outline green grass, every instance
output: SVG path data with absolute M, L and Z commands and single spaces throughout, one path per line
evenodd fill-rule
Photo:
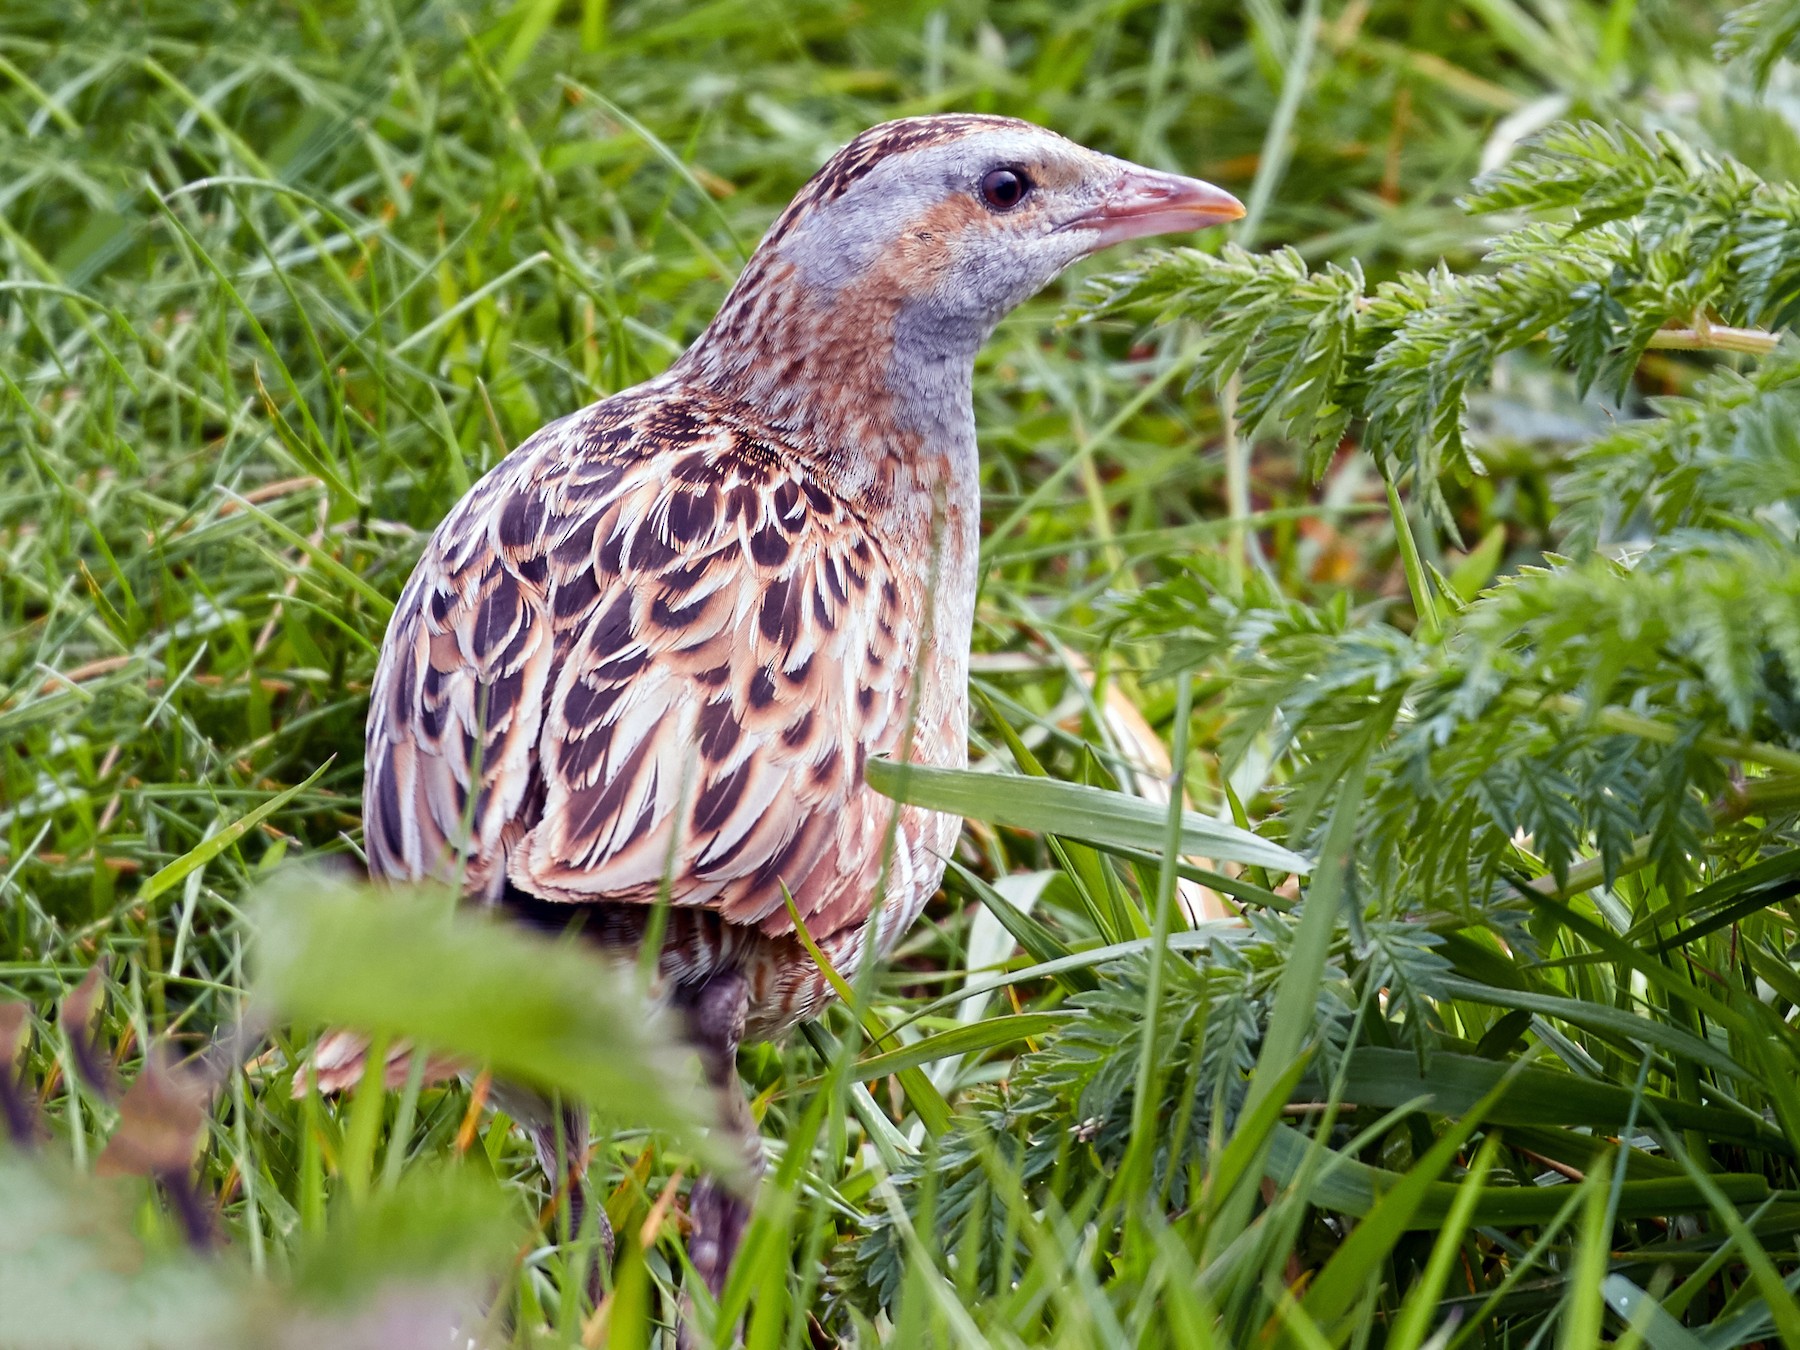
M 1519 346 L 1470 383 L 1468 473 L 1419 425 L 1375 418 L 1356 345 L 1319 388 L 1363 415 L 1313 458 L 1291 403 L 1249 430 L 1221 412 L 1303 384 L 1265 328 L 1246 353 L 1220 341 L 1251 288 L 1298 315 L 1327 263 L 1407 295 L 1419 268 L 1484 273 L 1484 244 L 1532 211 L 1555 222 L 1583 204 L 1511 188 L 1494 217 L 1455 205 L 1489 157 L 1560 116 L 1669 128 L 1766 179 L 1771 259 L 1800 162 L 1791 65 L 1765 91 L 1709 54 L 1725 6 L 1654 0 L 1380 0 L 1344 5 L 1018 0 L 962 5 L 520 3 L 12 4 L 0 26 L 0 987 L 29 1008 L 17 1064 L 43 1138 L 0 1155 L 0 1346 L 340 1344 L 386 1320 L 428 1338 L 448 1310 L 502 1345 L 647 1345 L 676 1311 L 682 1193 L 708 1148 L 691 1086 L 612 1010 L 629 979 L 431 909 L 411 940 L 312 864 L 357 850 L 366 691 L 388 612 L 427 532 L 480 472 L 546 420 L 659 371 L 703 326 L 764 226 L 831 148 L 882 117 L 952 108 L 1020 114 L 1105 150 L 1220 181 L 1256 208 L 1236 242 L 1297 250 L 1283 271 L 1196 259 L 1085 291 L 1100 262 L 1006 322 L 977 371 L 987 517 L 972 750 L 985 776 L 886 782 L 972 814 L 943 894 L 891 964 L 807 1033 L 742 1056 L 771 1160 L 755 1227 L 721 1310 L 753 1347 L 809 1345 L 813 1325 L 861 1345 L 1800 1345 L 1797 830 L 1793 524 L 1800 502 L 1795 357 L 1628 347 L 1561 292 L 1507 345 L 1486 308 L 1429 300 L 1484 353 Z M 594 1165 L 622 1243 L 599 1316 L 580 1297 L 594 1233 L 559 1229 L 524 1139 L 458 1082 L 293 1096 L 305 1038 L 335 1016 L 495 1058 L 610 1113 Z M 1794 312 L 1746 296 L 1739 263 L 1636 280 L 1628 258 L 1611 298 L 1651 328 L 1712 319 L 1778 333 Z M 1735 249 L 1743 201 L 1695 179 L 1616 213 L 1664 229 L 1650 255 L 1693 255 L 1715 208 Z M 250 1009 L 273 1030 L 200 1099 L 145 1046 L 201 1047 Z M 1608 431 L 1675 393 L 1699 398 L 1671 444 Z M 1776 5 L 1738 43 L 1754 58 L 1789 41 Z M 1233 897 L 1245 923 L 1193 922 L 1205 893 Z M 1324 280 L 1367 336 L 1387 312 Z M 99 969 L 92 1019 L 57 1014 Z M 1590 358 L 1616 377 L 1603 400 L 1578 389 Z M 529 1002 L 500 993 L 519 969 L 545 971 Z M 430 975 L 454 968 L 467 1001 L 448 1008 Z M 130 1096 L 82 1076 L 95 1050 Z

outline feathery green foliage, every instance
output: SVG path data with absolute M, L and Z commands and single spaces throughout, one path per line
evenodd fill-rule
M 1763 181 L 1742 165 L 1698 150 L 1668 131 L 1645 137 L 1625 128 L 1584 123 L 1557 126 L 1479 184 L 1464 203 L 1472 211 L 1570 212 L 1569 224 L 1529 223 L 1501 235 L 1488 247 L 1489 270 L 1455 274 L 1442 267 L 1367 286 L 1359 267 L 1310 269 L 1292 249 L 1259 256 L 1230 246 L 1217 256 L 1186 248 L 1153 257 L 1131 271 L 1093 283 L 1082 309 L 1092 316 L 1149 306 L 1202 324 L 1196 372 L 1215 381 L 1238 376 L 1245 434 L 1277 429 L 1307 448 L 1316 475 L 1354 423 L 1359 441 L 1394 478 L 1413 472 L 1424 500 L 1449 524 L 1437 478 L 1446 471 L 1477 468 L 1465 437 L 1468 398 L 1489 383 L 1499 357 L 1541 340 L 1552 363 L 1572 369 L 1578 394 L 1595 386 L 1620 398 L 1651 344 L 1768 351 L 1774 337 L 1712 330 L 1737 323 L 1784 329 L 1800 318 L 1800 187 Z

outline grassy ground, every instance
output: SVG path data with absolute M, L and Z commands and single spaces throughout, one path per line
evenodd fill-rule
M 0 987 L 25 1004 L 22 1099 L 47 1129 L 32 1163 L 1 1154 L 0 1344 L 425 1343 L 450 1307 L 516 1344 L 644 1344 L 672 1314 L 695 1110 L 576 967 L 432 920 L 405 942 L 291 863 L 356 852 L 366 688 L 387 614 L 427 532 L 476 476 L 545 420 L 658 372 L 702 327 L 769 219 L 834 146 L 882 117 L 952 108 L 1020 114 L 1111 152 L 1213 178 L 1252 204 L 1237 243 L 1361 266 L 1371 285 L 1442 260 L 1467 271 L 1500 225 L 1455 206 L 1479 169 L 1558 116 L 1674 127 L 1778 183 L 1800 179 L 1793 83 L 1760 96 L 1709 56 L 1721 9 L 1666 0 L 1194 4 L 1023 0 L 964 5 L 519 3 L 13 4 L 0 24 Z M 1689 392 L 1719 358 L 1651 351 L 1615 402 L 1582 397 L 1558 353 L 1508 358 L 1473 404 L 1471 448 L 1488 475 L 1447 477 L 1443 512 L 1393 510 L 1374 462 L 1346 446 L 1315 483 L 1288 435 L 1241 436 L 1208 381 L 1191 322 L 1057 322 L 1081 275 L 1005 323 L 977 372 L 987 508 L 974 749 L 985 765 L 1117 790 L 1083 817 L 1013 781 L 983 794 L 943 894 L 887 972 L 806 1036 L 743 1056 L 773 1164 L 757 1229 L 726 1302 L 757 1347 L 888 1333 L 897 1344 L 1593 1344 L 1795 1343 L 1796 1144 L 1791 802 L 1797 733 L 1778 622 L 1752 640 L 1739 703 L 1684 628 L 1634 667 L 1604 728 L 1481 712 L 1486 740 L 1446 740 L 1494 772 L 1426 822 L 1408 813 L 1452 776 L 1394 749 L 1443 685 L 1464 598 L 1559 548 L 1634 477 L 1580 484 L 1578 452 L 1646 395 Z M 422 1017 L 462 1049 L 487 1046 L 627 1119 L 596 1153 L 623 1250 L 598 1314 L 579 1295 L 591 1233 L 559 1234 L 522 1138 L 455 1084 L 294 1100 L 295 1036 L 363 996 L 396 1026 Z M 203 1102 L 144 1052 L 231 1026 L 252 983 L 299 1018 Z M 1169 862 L 1232 849 L 1165 810 L 1171 768 L 1201 816 L 1237 820 L 1315 860 L 1311 873 Z M 1776 529 L 1794 484 L 1768 470 L 1706 519 L 1656 515 L 1647 538 L 1705 526 Z M 256 912 L 278 925 L 290 964 L 246 962 Z M 1237 895 L 1246 923 L 1190 925 L 1206 890 Z M 537 1007 L 507 1012 L 508 971 L 540 971 Z M 1554 913 L 1487 885 L 1499 857 Z M 352 972 L 298 1010 L 294 974 Z M 582 1047 L 547 1050 L 557 1018 L 596 1030 Z M 167 1184 L 90 1182 L 100 1161 Z M 229 1249 L 205 1261 L 182 1253 L 202 1229 Z M 466 998 L 432 1005 L 452 969 Z

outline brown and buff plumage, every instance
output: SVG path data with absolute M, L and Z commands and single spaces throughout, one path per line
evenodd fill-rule
M 957 642 L 918 652 L 931 624 L 915 570 L 930 522 L 891 519 L 912 492 L 880 507 L 844 501 L 812 454 L 735 402 L 670 381 L 606 401 L 539 433 L 467 496 L 438 529 L 399 603 L 373 693 L 365 812 L 371 872 L 388 877 L 457 876 L 472 895 L 582 904 L 598 935 L 631 933 L 642 910 L 665 892 L 674 908 L 716 915 L 716 922 L 679 919 L 665 944 L 664 974 L 687 986 L 728 965 L 748 980 L 747 1033 L 765 1037 L 818 1010 L 825 982 L 794 939 L 783 884 L 812 935 L 836 948 L 865 921 L 875 899 L 894 808 L 861 781 L 869 754 L 954 764 L 964 758 L 964 703 L 944 669 Z M 904 809 L 888 887 L 901 927 L 937 880 L 922 852 L 947 848 L 958 822 Z M 941 571 L 965 572 L 973 539 L 961 537 Z
M 1075 259 L 1118 240 L 1229 219 L 1242 208 L 1208 185 L 1136 168 L 1012 119 L 956 116 L 894 122 L 863 134 L 827 163 L 774 224 L 705 335 L 664 375 L 543 428 L 480 481 L 437 528 L 404 591 L 384 643 L 369 715 L 365 832 L 370 872 L 381 879 L 451 879 L 472 897 L 557 929 L 576 916 L 590 937 L 632 947 L 661 895 L 672 904 L 659 959 L 665 995 L 684 1009 L 712 1074 L 728 1087 L 738 1041 L 771 1035 L 821 1010 L 829 988 L 797 939 L 783 890 L 833 963 L 845 969 L 892 946 L 935 890 L 961 821 L 886 801 L 862 780 L 870 755 L 952 766 L 966 762 L 966 672 L 975 587 L 979 500 L 969 385 L 975 351 L 1001 316 Z M 694 1263 L 716 1292 L 745 1216 L 740 1200 L 708 1186 L 694 1196 Z M 341 1083 L 355 1064 L 342 1050 L 320 1058 Z M 538 1135 L 547 1166 L 557 1157 L 554 1122 Z

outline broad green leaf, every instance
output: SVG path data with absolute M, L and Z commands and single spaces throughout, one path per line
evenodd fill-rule
M 1495 524 L 1467 554 L 1454 565 L 1447 580 L 1454 592 L 1465 602 L 1472 601 L 1494 576 L 1504 554 L 1507 541 L 1504 524 Z
M 323 1231 L 309 1235 L 297 1254 L 294 1282 L 297 1293 L 324 1300 L 344 1300 L 368 1294 L 383 1278 L 484 1280 L 503 1266 L 520 1239 L 522 1213 L 491 1175 L 472 1167 L 424 1165 L 405 1174 L 393 1189 L 380 1191 L 363 1203 L 336 1205 Z
M 872 760 L 864 767 L 868 784 L 893 799 L 1007 827 L 1160 853 L 1166 840 L 1167 807 L 1121 793 L 1041 778 Z M 1307 874 L 1312 865 L 1300 855 L 1249 832 L 1189 811 L 1182 813 L 1180 841 L 1183 854 L 1262 866 L 1286 873 Z
M 1414 1052 L 1362 1045 L 1352 1052 L 1346 1074 L 1345 1099 L 1362 1107 L 1390 1108 L 1423 1096 L 1429 1099 L 1429 1110 L 1449 1116 L 1461 1116 L 1509 1074 L 1508 1064 L 1470 1055 L 1433 1050 L 1423 1072 Z M 1631 1118 L 1632 1090 L 1534 1064 L 1513 1071 L 1512 1086 L 1486 1117 L 1494 1125 L 1575 1125 L 1616 1132 Z M 1673 1125 L 1769 1148 L 1786 1149 L 1782 1134 L 1740 1113 L 1659 1096 L 1649 1098 Z M 1301 1082 L 1297 1094 L 1311 1101 L 1324 1092 L 1321 1083 Z
M 560 941 L 455 904 L 442 890 L 359 886 L 296 872 L 270 882 L 255 902 L 252 994 L 258 1008 L 286 1020 L 408 1039 L 444 1054 L 491 1066 L 500 1076 L 583 1100 L 611 1119 L 666 1130 L 727 1173 L 737 1166 L 731 1150 L 700 1130 L 714 1120 L 716 1106 L 674 1017 L 650 1004 L 632 967 L 577 941 Z
M 1335 1154 L 1328 1169 L 1320 1169 L 1311 1201 L 1320 1208 L 1356 1216 L 1368 1215 L 1380 1198 L 1401 1183 L 1402 1175 Z M 1566 1186 L 1488 1186 L 1472 1220 L 1477 1224 L 1506 1227 L 1541 1224 L 1553 1218 L 1569 1197 Z M 1619 1218 L 1641 1218 L 1707 1212 L 1711 1206 L 1706 1190 L 1689 1178 L 1658 1178 L 1624 1182 L 1617 1212 Z M 1277 1125 L 1271 1134 L 1266 1174 L 1281 1185 L 1296 1175 L 1314 1143 L 1308 1136 L 1286 1125 Z M 1404 1224 L 1409 1231 L 1441 1227 L 1461 1189 L 1456 1183 L 1432 1182 Z M 1710 1178 L 1718 1194 L 1728 1204 L 1739 1207 L 1760 1203 L 1774 1193 L 1761 1175 L 1721 1173 Z M 1792 1201 L 1800 1204 L 1800 1194 L 1793 1194 Z

